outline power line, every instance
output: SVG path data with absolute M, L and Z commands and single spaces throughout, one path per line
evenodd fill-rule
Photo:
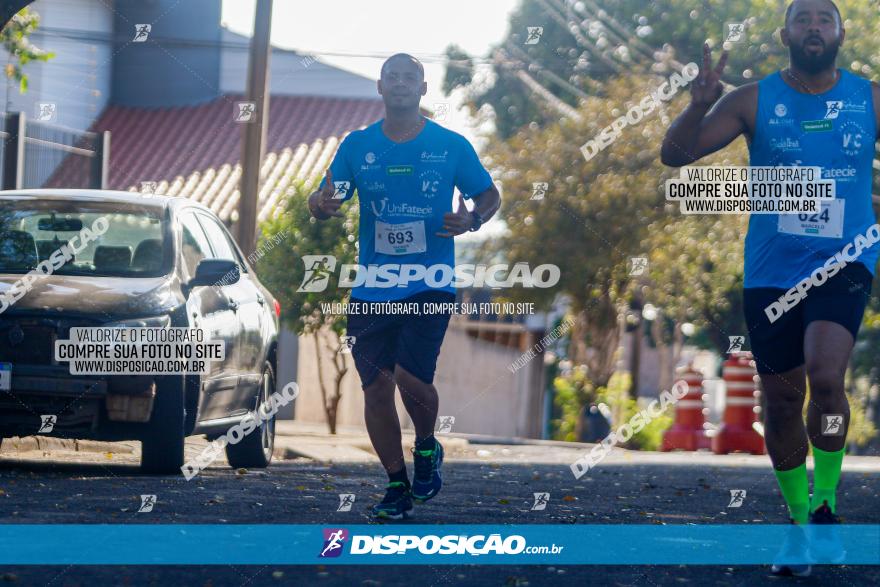
M 63 38 L 87 42 L 114 44 L 122 44 L 129 43 L 133 40 L 128 36 L 95 33 L 94 31 L 86 32 L 73 29 L 46 27 L 40 27 L 31 37 L 36 37 L 42 34 L 47 37 Z M 144 45 L 149 46 L 152 39 L 166 47 L 207 48 L 220 48 L 238 50 L 246 53 L 249 49 L 248 43 L 160 36 L 151 33 Z M 321 56 L 386 59 L 394 53 L 388 52 L 355 52 L 302 50 L 285 48 L 273 45 L 273 51 L 290 52 L 302 57 L 315 56 Z M 451 60 L 444 54 L 413 53 L 420 61 L 432 63 L 463 63 L 455 60 Z M 470 62 L 476 65 L 492 65 L 492 59 L 482 57 L 471 57 Z

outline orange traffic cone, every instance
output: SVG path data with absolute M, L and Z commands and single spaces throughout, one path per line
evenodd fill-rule
M 684 380 L 688 386 L 688 393 L 675 404 L 675 420 L 672 426 L 665 432 L 662 443 L 662 451 L 680 450 L 693 451 L 703 448 L 708 449 L 711 443 L 704 426 L 705 420 L 704 416 L 703 376 L 690 365 L 679 372 L 678 380 Z
M 717 454 L 725 454 L 738 451 L 754 454 L 765 454 L 764 440 L 754 428 L 753 424 L 758 421 L 757 416 L 760 410 L 759 395 L 756 384 L 757 374 L 751 353 L 745 352 L 731 353 L 723 368 L 723 377 L 727 390 L 723 420 L 717 433 L 712 439 L 712 451 Z

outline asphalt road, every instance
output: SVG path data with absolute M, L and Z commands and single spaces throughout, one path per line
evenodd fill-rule
M 683 455 L 651 458 L 613 457 L 579 481 L 574 479 L 564 463 L 573 459 L 560 448 L 481 446 L 481 457 L 457 459 L 454 450 L 444 468 L 446 484 L 439 497 L 417 508 L 411 523 L 584 524 L 707 523 L 784 524 L 784 511 L 769 466 L 759 457 L 696 458 Z M 25 453 L 0 457 L 0 523 L 100 523 L 371 524 L 368 509 L 381 495 L 384 481 L 376 464 L 364 463 L 325 464 L 305 459 L 283 460 L 264 471 L 234 471 L 220 463 L 188 482 L 183 479 L 140 475 L 134 455 L 76 453 L 77 463 L 64 456 Z M 840 585 L 880 584 L 880 567 L 816 567 L 810 579 L 775 579 L 762 567 L 473 566 L 227 566 L 187 567 L 63 567 L 9 567 L 0 569 L 0 583 L 14 585 L 191 585 L 219 586 L 284 585 L 537 585 L 751 585 L 755 584 Z M 868 462 L 844 475 L 840 504 L 847 523 L 880 523 L 880 468 Z M 531 511 L 532 493 L 548 491 L 551 499 L 546 511 Z M 351 512 L 336 512 L 340 493 L 355 493 L 356 500 Z M 730 489 L 745 489 L 748 493 L 741 508 L 728 508 Z M 137 513 L 141 494 L 156 494 L 154 511 Z M 538 464 L 523 461 L 554 461 Z

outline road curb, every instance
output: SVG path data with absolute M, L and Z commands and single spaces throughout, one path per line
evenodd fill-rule
M 529 445 L 573 448 L 587 450 L 591 449 L 596 443 L 565 441 L 542 439 L 537 439 L 522 437 L 499 437 L 487 435 L 464 433 L 447 433 L 440 437 L 455 438 L 459 438 L 465 440 L 470 444 L 514 445 Z
M 64 451 L 98 453 L 135 453 L 135 447 L 129 442 L 102 442 L 87 440 L 68 439 L 45 436 L 29 436 L 27 437 L 20 437 L 4 438 L 0 447 L 0 454 L 29 451 Z

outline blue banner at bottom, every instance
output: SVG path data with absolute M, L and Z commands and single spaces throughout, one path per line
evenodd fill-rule
M 41 525 L 0 525 L 0 564 L 47 565 L 228 565 L 380 564 L 639 565 L 750 565 L 770 563 L 880 565 L 880 525 L 799 526 L 787 525 L 295 525 Z

